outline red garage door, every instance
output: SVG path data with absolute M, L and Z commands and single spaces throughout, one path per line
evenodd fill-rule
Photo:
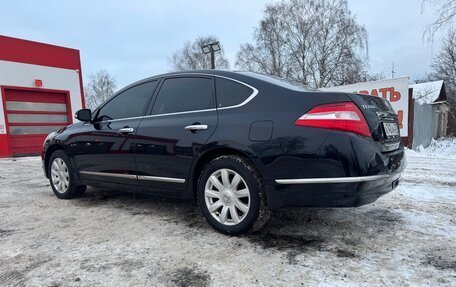
M 67 102 L 67 92 L 42 91 L 17 89 L 4 88 L 6 119 L 12 152 L 13 155 L 24 155 L 39 154 L 42 148 L 43 141 L 49 133 L 69 124 L 71 120 L 69 106 Z

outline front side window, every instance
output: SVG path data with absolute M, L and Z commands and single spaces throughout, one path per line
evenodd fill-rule
M 222 78 L 216 78 L 216 84 L 217 106 L 219 108 L 233 106 L 237 105 L 242 103 L 253 94 L 253 90 L 250 88 L 240 83 L 230 80 Z
M 153 81 L 142 84 L 133 87 L 117 95 L 99 110 L 97 118 L 98 121 L 112 120 L 117 119 L 136 117 L 144 115 L 148 104 L 151 97 L 157 85 L 157 81 Z
M 152 113 L 153 115 L 162 114 L 181 112 L 202 110 L 215 108 L 215 104 L 212 79 L 208 78 L 188 77 L 190 78 L 170 78 L 165 80 L 159 92 L 155 101 Z

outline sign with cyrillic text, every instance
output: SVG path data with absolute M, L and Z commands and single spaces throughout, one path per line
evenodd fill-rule
M 408 85 L 409 77 L 402 77 L 400 78 L 359 83 L 354 84 L 320 89 L 322 90 L 346 92 L 364 94 L 380 97 L 390 102 L 395 112 L 398 114 L 400 131 L 401 137 L 408 137 Z

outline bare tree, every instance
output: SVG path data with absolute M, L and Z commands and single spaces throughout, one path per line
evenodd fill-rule
M 456 88 L 456 30 L 449 30 L 449 31 L 445 38 L 443 39 L 441 47 L 441 51 L 435 56 L 431 65 L 434 71 L 434 74 L 438 75 L 440 78 L 445 80 L 447 85 Z
M 236 57 L 236 65 L 240 68 L 278 76 L 317 88 L 321 87 L 347 84 L 362 81 L 367 78 L 368 47 L 368 36 L 365 28 L 357 23 L 355 18 L 350 11 L 346 0 L 284 0 L 280 2 L 267 5 L 262 19 L 254 34 L 254 44 L 243 44 Z
M 106 70 L 101 70 L 94 74 L 89 74 L 89 81 L 84 88 L 86 104 L 88 108 L 95 109 L 103 102 L 109 98 L 113 95 L 116 88 L 116 81 L 114 77 L 109 74 Z
M 367 75 L 366 80 L 367 81 L 374 81 L 383 80 L 387 78 L 385 74 L 382 72 L 378 72 L 380 73 L 371 73 Z
M 199 36 L 193 42 L 187 41 L 182 48 L 174 53 L 169 60 L 172 67 L 172 70 L 177 71 L 182 70 L 186 70 L 211 69 L 211 60 L 209 54 L 204 54 L 201 49 L 203 45 L 211 43 L 218 42 L 218 38 L 212 36 L 203 37 Z M 229 69 L 230 65 L 228 60 L 225 56 L 222 48 L 219 52 L 216 52 L 215 59 L 215 67 L 218 69 Z
M 293 65 L 291 64 L 289 52 L 286 46 L 287 38 L 286 40 L 284 17 L 286 6 L 284 3 L 276 3 L 278 4 L 267 5 L 264 14 L 263 18 L 260 22 L 259 27 L 255 29 L 254 36 L 255 44 L 246 44 L 242 45 L 236 57 L 236 65 L 242 69 L 259 72 L 280 77 L 289 78 L 292 76 Z
M 443 40 L 441 46 L 441 50 L 434 58 L 431 67 L 433 68 L 433 72 L 427 78 L 433 79 L 444 80 L 446 86 L 447 92 L 447 101 L 449 105 L 450 110 L 449 123 L 449 128 L 450 132 L 456 135 L 456 30 L 449 30 L 447 34 Z
M 435 7 L 436 11 L 436 16 L 437 16 L 436 20 L 427 26 L 423 35 L 427 37 L 428 39 L 432 41 L 434 36 L 436 32 L 444 27 L 452 27 L 456 22 L 456 0 L 422 0 L 422 10 L 424 10 L 426 3 Z

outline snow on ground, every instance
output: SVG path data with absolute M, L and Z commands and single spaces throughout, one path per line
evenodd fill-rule
M 431 144 L 425 149 L 421 144 L 417 149 L 417 151 L 411 150 L 407 150 L 408 156 L 423 156 L 430 157 L 449 158 L 456 159 L 456 138 L 441 138 L 436 140 L 432 139 Z
M 208 226 L 192 203 L 158 198 L 149 195 L 90 188 L 82 199 L 60 200 L 53 196 L 50 186 L 42 174 L 39 158 L 0 159 L 0 286 L 189 286 L 301 286 L 456 286 L 456 161 L 437 152 L 433 153 L 408 151 L 408 166 L 398 188 L 373 204 L 358 208 L 336 209 L 297 209 L 276 211 L 261 233 L 243 237 L 229 237 L 216 233 Z

